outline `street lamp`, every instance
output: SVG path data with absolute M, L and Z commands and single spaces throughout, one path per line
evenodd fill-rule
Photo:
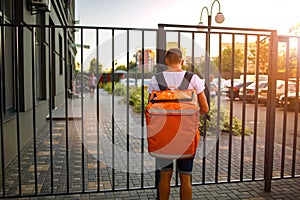
M 213 7 L 216 1 L 218 3 L 219 11 L 215 17 L 215 21 L 218 23 L 223 23 L 225 19 L 224 15 L 221 13 L 220 8 L 220 3 L 218 0 L 214 0 L 211 5 L 210 11 L 209 13 L 209 9 L 206 6 L 202 8 L 200 16 L 200 21 L 198 25 L 199 26 L 204 26 L 203 22 L 202 21 L 202 17 L 204 10 L 206 10 L 208 18 L 208 31 L 206 35 L 206 45 L 205 64 L 205 69 L 206 67 L 205 74 L 205 80 L 209 80 L 207 82 L 207 87 L 210 88 L 210 83 L 209 79 L 210 73 L 210 37 L 211 19 Z M 207 94 L 206 94 L 208 102 L 210 102 L 210 96 Z M 201 27 L 197 30 L 201 31 Z
M 202 8 L 200 16 L 200 21 L 198 25 L 200 26 L 204 26 L 203 22 L 202 21 L 202 15 L 204 10 L 208 11 L 207 12 L 208 18 L 208 27 L 211 27 L 211 20 L 212 10 L 215 2 L 217 2 L 219 7 L 219 11 L 215 17 L 215 21 L 220 24 L 224 22 L 225 18 L 221 11 L 220 10 L 220 2 L 218 0 L 214 0 L 211 6 L 210 13 L 207 7 L 206 6 Z

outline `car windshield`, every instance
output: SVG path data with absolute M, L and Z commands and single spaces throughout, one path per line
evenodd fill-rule
M 239 80 L 234 80 L 233 82 L 233 86 L 236 86 L 241 84 L 243 83 Z M 225 84 L 224 83 L 225 87 L 231 87 L 231 80 L 227 80 Z
M 258 88 L 266 88 L 268 85 L 268 83 L 266 82 L 261 82 L 258 84 Z M 250 88 L 256 88 L 256 82 L 254 82 L 252 83 L 247 87 Z
M 255 88 L 256 84 L 254 81 L 253 83 L 252 83 L 247 87 L 250 87 L 253 88 L 251 87 Z

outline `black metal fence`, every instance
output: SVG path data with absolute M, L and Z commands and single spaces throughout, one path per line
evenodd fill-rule
M 271 191 L 271 179 L 297 177 L 300 171 L 299 158 L 298 108 L 300 43 L 298 37 L 277 36 L 276 31 L 267 30 L 215 27 L 206 27 L 160 24 L 158 29 L 142 29 L 80 26 L 72 27 L 26 25 L 1 25 L 1 78 L 0 82 L 1 174 L 0 194 L 1 198 L 54 195 L 156 188 L 159 178 L 154 159 L 148 155 L 144 116 L 144 106 L 147 100 L 147 82 L 154 73 L 164 70 L 164 51 L 173 46 L 181 48 L 185 56 L 185 69 L 196 73 L 205 79 L 207 88 L 211 87 L 210 75 L 214 75 L 218 91 L 207 96 L 210 103 L 210 120 L 205 116 L 198 153 L 195 161 L 192 179 L 193 185 L 198 185 L 261 180 L 265 180 L 265 191 Z M 86 84 L 84 71 L 92 70 L 98 79 L 110 70 L 110 84 L 100 84 L 93 97 L 84 90 Z M 263 90 L 258 87 L 263 79 L 267 81 L 266 102 L 261 101 Z M 284 80 L 284 87 L 280 97 L 276 87 L 278 79 Z M 177 171 L 172 178 L 172 186 L 180 186 Z M 289 85 L 293 80 L 296 88 L 290 92 Z M 251 88 L 247 87 L 246 82 L 257 83 Z M 244 85 L 239 88 L 236 84 L 236 78 Z M 227 80 L 228 87 L 224 87 L 223 78 Z M 133 104 L 140 105 L 134 109 Z

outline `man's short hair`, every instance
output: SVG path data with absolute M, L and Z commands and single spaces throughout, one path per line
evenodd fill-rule
M 173 48 L 169 49 L 166 53 L 166 59 L 168 59 L 170 63 L 180 63 L 182 58 L 182 53 L 180 49 L 178 48 Z

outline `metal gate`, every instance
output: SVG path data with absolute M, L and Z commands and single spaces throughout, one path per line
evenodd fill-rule
M 79 26 L 73 27 L 22 25 L 1 25 L 1 72 L 0 93 L 4 95 L 0 98 L 1 116 L 1 173 L 0 194 L 1 198 L 71 194 L 144 189 L 156 188 L 159 178 L 154 158 L 148 156 L 144 114 L 144 106 L 147 101 L 147 84 L 151 76 L 158 71 L 164 70 L 164 51 L 175 46 L 181 48 L 185 56 L 185 69 L 196 73 L 205 79 L 207 88 L 211 88 L 211 74 L 215 77 L 214 82 L 218 89 L 215 94 L 207 92 L 211 113 L 203 119 L 203 126 L 201 140 L 195 161 L 192 179 L 193 185 L 216 184 L 235 182 L 265 180 L 265 191 L 271 191 L 271 179 L 295 177 L 300 174 L 298 117 L 300 37 L 277 36 L 276 31 L 270 30 L 159 24 L 158 29 L 144 29 L 105 27 L 89 27 Z M 86 90 L 88 75 L 84 71 L 89 69 L 94 72 L 99 81 L 99 88 L 92 97 Z M 266 102 L 261 100 L 265 88 L 258 88 L 261 81 L 267 81 Z M 284 80 L 284 89 L 281 95 L 277 91 L 277 79 Z M 172 186 L 180 186 L 177 171 L 172 178 Z M 12 89 L 12 111 L 7 109 L 10 94 L 8 88 Z M 6 77 L 8 68 L 7 63 L 11 63 L 11 79 Z M 10 30 L 12 34 L 12 42 L 4 42 Z M 68 51 L 72 48 L 77 51 L 77 58 Z M 288 90 L 290 82 L 294 82 L 294 91 Z M 75 31 L 75 40 L 70 39 L 70 31 Z M 243 86 L 239 88 L 235 85 L 238 78 Z M 227 87 L 223 87 L 223 78 L 227 78 Z M 246 86 L 248 82 L 255 83 L 251 89 Z M 116 68 L 122 64 L 126 68 Z

